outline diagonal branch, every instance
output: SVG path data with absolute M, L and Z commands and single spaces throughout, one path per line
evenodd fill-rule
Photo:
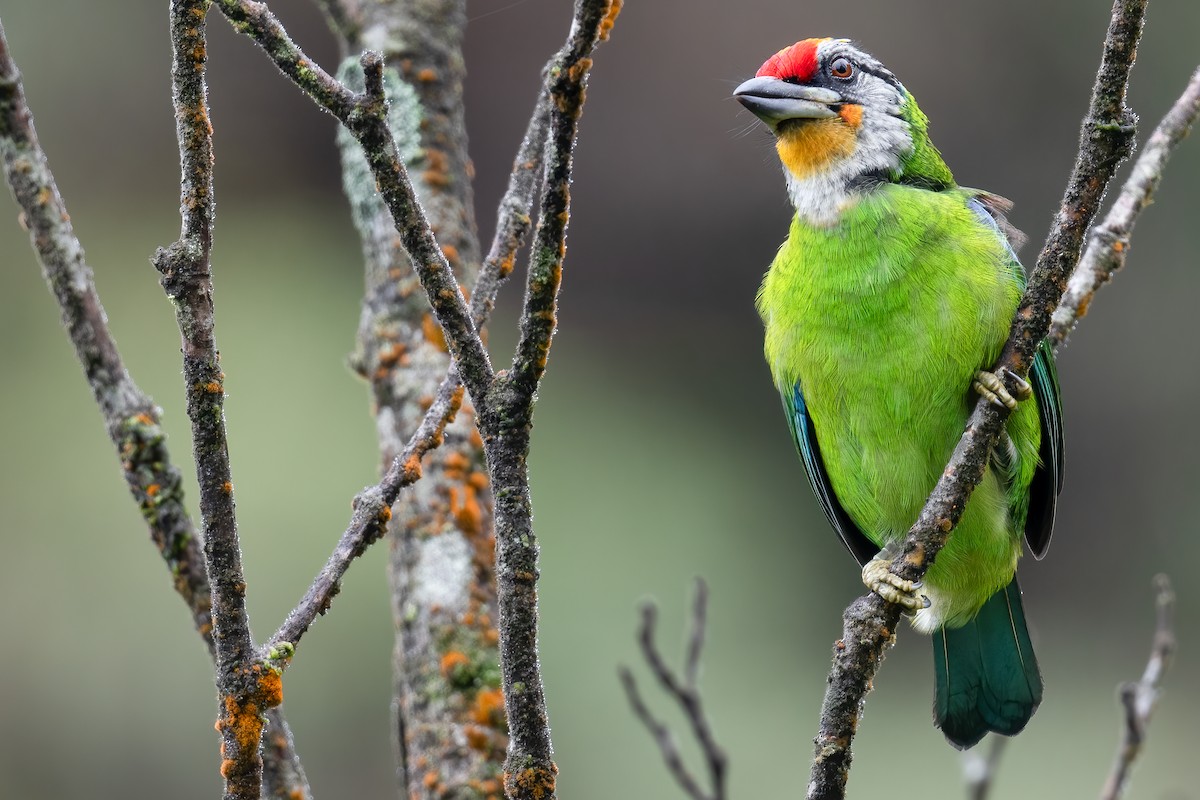
M 1077 262 L 1083 238 L 1116 167 L 1132 148 L 1134 115 L 1125 106 L 1126 88 L 1142 27 L 1146 0 L 1115 0 L 1089 110 L 1082 124 L 1079 152 L 1061 206 L 1029 280 L 1009 337 L 993 372 L 1026 376 L 1038 345 L 1049 329 L 1051 315 L 1066 287 L 1067 278 Z M 857 727 L 860 708 L 900 618 L 900 608 L 873 593 L 858 599 L 845 610 L 843 638 L 837 643 L 822 711 L 807 796 L 811 799 L 844 797 L 852 755 L 850 746 Z M 1003 428 L 1009 409 L 979 400 L 947 466 L 890 567 L 900 577 L 915 581 L 921 579 L 957 523 L 974 488 L 984 476 L 989 454 Z
M 1101 793 L 1101 800 L 1118 800 L 1124 792 L 1134 762 L 1140 753 L 1144 740 L 1146 728 L 1157 704 L 1163 680 L 1172 662 L 1177 643 L 1174 630 L 1173 617 L 1175 597 L 1171 584 L 1166 575 L 1159 574 L 1154 580 L 1156 595 L 1156 628 L 1150 656 L 1141 680 L 1121 685 L 1120 696 L 1124 712 L 1124 735 L 1114 761 L 1112 770 Z
M 693 612 L 682 683 L 663 659 L 654 640 L 658 608 L 652 603 L 647 603 L 642 610 L 643 619 L 638 638 L 644 658 L 665 692 L 684 712 L 703 754 L 711 788 L 705 792 L 683 762 L 681 755 L 667 726 L 655 717 L 643 701 L 631 671 L 623 666 L 619 673 L 629 702 L 638 718 L 654 737 L 664 761 L 679 785 L 692 800 L 722 800 L 726 797 L 725 778 L 727 762 L 725 754 L 716 742 L 704 710 L 697 680 L 706 627 L 707 586 L 702 579 L 697 579 Z
M 424 288 L 468 392 L 478 407 L 494 376 L 488 355 L 471 318 L 470 310 L 416 197 L 386 119 L 387 104 L 383 88 L 383 61 L 377 53 L 366 52 L 361 59 L 367 88 L 363 94 L 356 94 L 309 59 L 293 41 L 265 3 L 248 0 L 216 0 L 220 8 L 237 30 L 252 37 L 282 72 L 319 105 L 340 120 L 362 146 L 379 191 L 392 216 L 402 244 Z
M 1188 133 L 1200 115 L 1200 66 L 1193 73 L 1187 87 L 1153 132 L 1133 166 L 1131 174 L 1117 199 L 1102 222 L 1091 230 L 1087 247 L 1069 283 L 1061 303 L 1054 313 L 1049 339 L 1057 348 L 1064 342 L 1080 319 L 1085 316 L 1096 293 L 1103 285 L 1109 282 L 1126 261 L 1132 231 L 1138 216 L 1151 203 L 1168 159 L 1173 150 Z
M 351 563 L 383 534 L 400 491 L 420 478 L 422 456 L 440 446 L 446 428 L 462 404 L 462 384 L 455 366 L 451 367 L 421 423 L 378 485 L 362 492 L 355 500 L 353 517 L 326 564 L 302 599 L 271 639 L 268 646 L 275 647 L 285 643 L 296 645 L 318 615 L 323 615 L 329 608 Z M 494 307 L 499 288 L 511 273 L 516 256 L 531 226 L 530 212 L 537 187 L 548 122 L 549 88 L 543 88 L 513 166 L 506 192 L 499 206 L 499 220 L 492 245 L 471 295 L 471 314 L 476 327 L 482 331 Z

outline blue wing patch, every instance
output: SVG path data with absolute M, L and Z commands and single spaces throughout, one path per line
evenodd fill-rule
M 1041 426 L 1040 464 L 1032 480 L 1025 529 L 1026 540 L 1035 558 L 1041 559 L 1048 550 L 1055 515 L 1057 498 L 1063 484 L 1064 442 L 1061 396 L 1052 349 L 1044 340 L 1038 348 L 1029 377 L 1037 405 Z M 968 200 L 968 204 L 975 213 L 992 228 L 1005 244 L 1009 254 L 1009 267 L 1017 284 L 1023 292 L 1027 279 L 1012 245 L 1015 231 L 1003 216 L 1011 204 L 1002 198 L 982 193 L 977 197 Z
M 782 398 L 790 430 L 800 455 L 811 486 L 828 520 L 851 553 L 863 566 L 879 552 L 879 546 L 871 542 L 852 520 L 837 499 L 821 456 L 814 426 L 807 412 L 800 386 L 798 383 L 791 394 L 783 393 Z

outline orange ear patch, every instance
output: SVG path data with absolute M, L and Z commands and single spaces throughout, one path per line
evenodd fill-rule
M 827 166 L 836 160 L 847 158 L 854 152 L 856 140 L 855 129 L 840 119 L 829 118 L 813 120 L 784 128 L 779 134 L 776 145 L 779 156 L 785 167 L 798 179 L 803 179 Z
M 850 126 L 856 128 L 860 125 L 863 113 L 863 109 L 861 105 L 848 103 L 841 106 L 838 115 Z

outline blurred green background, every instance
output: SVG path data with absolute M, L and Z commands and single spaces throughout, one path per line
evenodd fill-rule
M 676 654 L 693 575 L 711 582 L 711 628 L 703 684 L 718 736 L 730 753 L 733 797 L 800 796 L 830 652 L 845 604 L 862 591 L 857 570 L 821 517 L 794 454 L 762 358 L 752 295 L 786 228 L 789 211 L 769 136 L 728 94 L 776 49 L 809 35 L 853 36 L 899 74 L 933 121 L 932 132 L 959 180 L 1015 199 L 1014 221 L 1040 244 L 1068 171 L 1109 8 L 1104 0 L 821 4 L 628 0 L 612 40 L 599 53 L 581 133 L 560 331 L 537 412 L 532 469 L 537 528 L 543 542 L 543 660 L 564 798 L 681 797 L 620 695 L 615 665 L 639 662 L 633 643 L 639 601 L 661 603 L 663 645 Z M 0 200 L 0 444 L 0 798 L 212 797 L 219 789 L 210 664 L 139 518 L 11 203 Z M 1200 607 L 1192 572 L 1200 563 L 1195 510 L 1200 434 L 1190 421 L 1200 392 L 1194 318 L 1200 280 L 1195 245 L 1200 142 L 1187 142 L 1174 158 L 1156 204 L 1138 225 L 1128 270 L 1102 296 L 1060 360 L 1068 417 L 1068 469 L 1054 546 L 1045 562 L 1025 561 L 1021 578 L 1048 691 L 1040 712 L 1007 752 L 997 797 L 1093 796 L 1104 779 L 1119 733 L 1115 686 L 1140 674 L 1152 635 L 1151 575 L 1167 570 L 1178 585 L 1180 654 L 1133 783 L 1132 797 L 1195 797 L 1200 692 L 1196 684 Z M 214 13 L 211 26 L 211 94 L 217 153 L 216 303 L 252 620 L 263 638 L 298 599 L 344 526 L 354 492 L 374 481 L 376 454 L 366 390 L 344 367 L 358 317 L 360 254 L 340 192 L 332 124 Z M 132 375 L 163 407 L 176 461 L 191 471 L 174 321 L 147 257 L 177 235 L 177 162 L 169 97 L 166 3 L 4 0 L 0 11 L 36 120 Z M 381 546 L 354 567 L 333 610 L 308 636 L 286 680 L 287 711 L 317 797 L 392 796 L 388 723 L 391 640 Z M 482 231 L 485 237 L 544 62 L 570 21 L 566 0 L 471 0 L 466 98 Z M 901 790 L 949 798 L 962 796 L 958 757 L 929 723 L 932 685 L 928 644 L 904 629 L 869 698 L 850 785 L 855 797 Z M 1130 98 L 1148 134 L 1199 60 L 1200 3 L 1153 3 Z M 308 52 L 329 68 L 337 61 L 332 39 L 309 0 L 276 0 L 272 5 Z M 493 326 L 493 353 L 506 357 L 520 289 L 512 286 Z M 652 708 L 679 723 L 641 670 Z

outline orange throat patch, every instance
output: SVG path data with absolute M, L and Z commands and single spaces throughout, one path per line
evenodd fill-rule
M 854 153 L 856 142 L 856 125 L 843 114 L 839 118 L 815 119 L 788 125 L 778 135 L 776 146 L 781 162 L 796 179 L 807 178 L 839 160 L 847 158 Z M 861 109 L 856 106 L 845 106 L 849 108 Z

